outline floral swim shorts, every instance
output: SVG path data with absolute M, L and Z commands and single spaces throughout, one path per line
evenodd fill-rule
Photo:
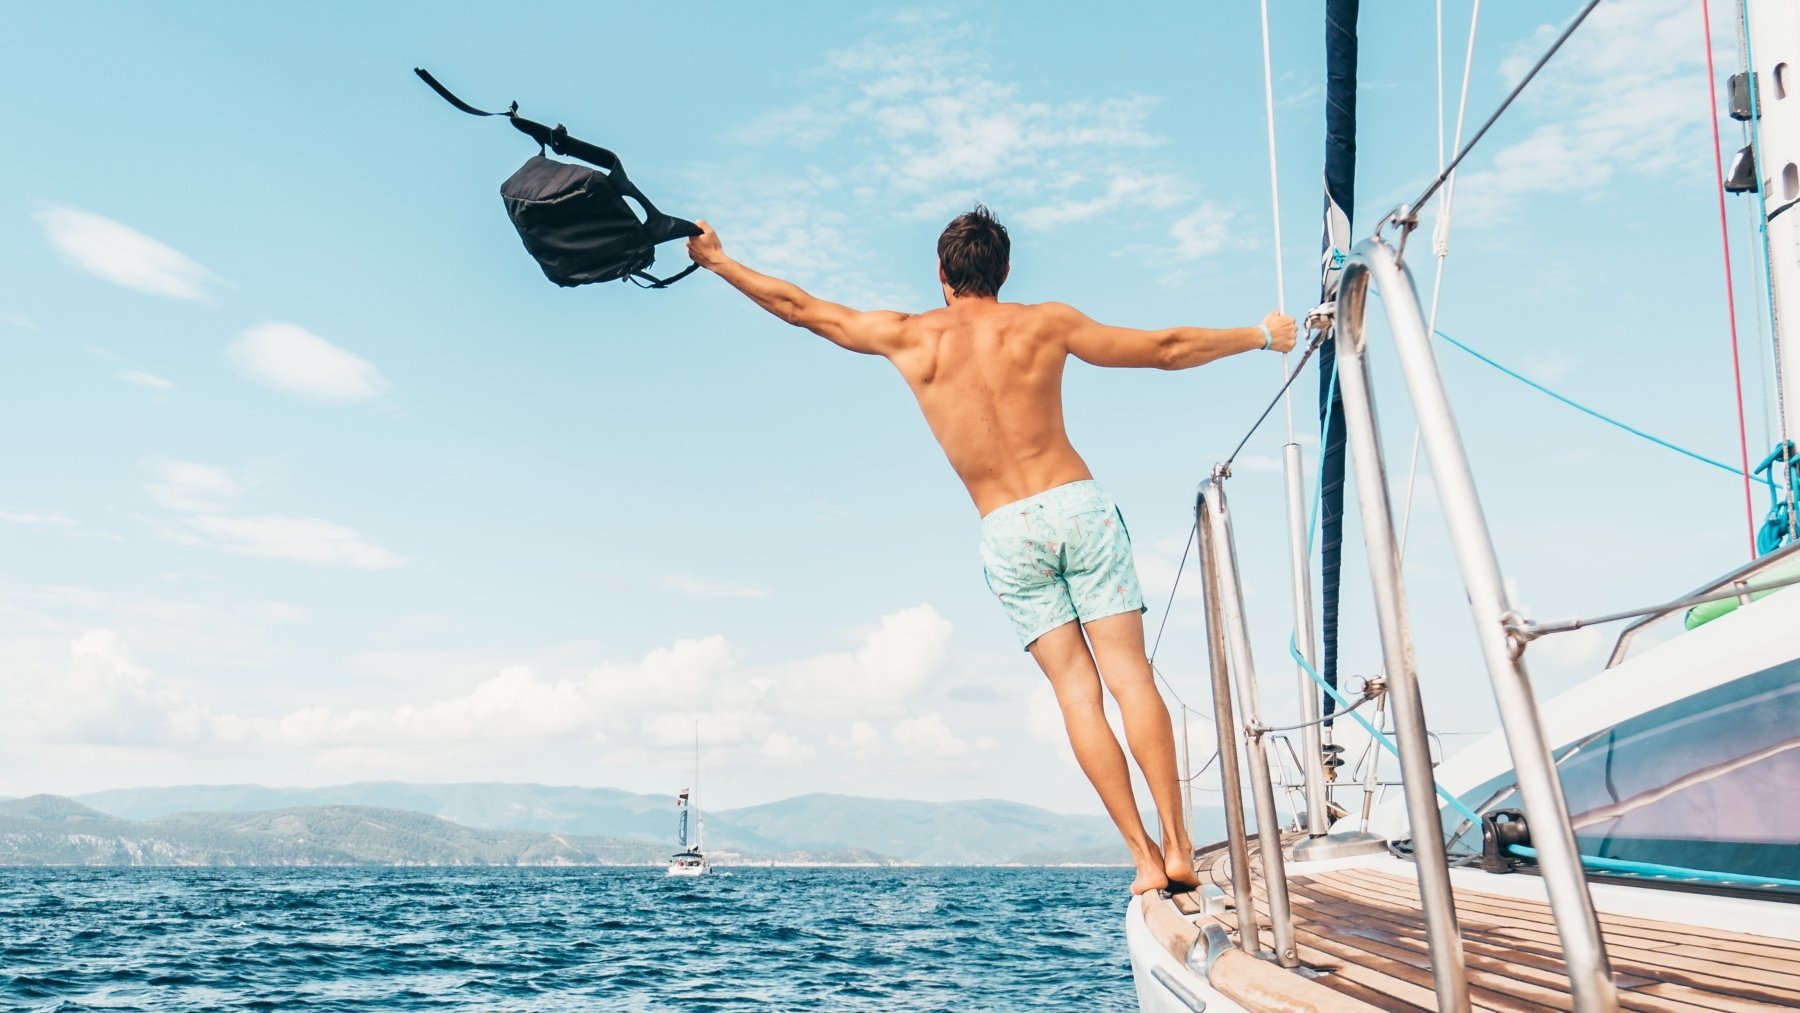
M 1145 611 L 1127 529 L 1117 505 L 1093 480 L 1086 480 L 1058 486 L 1002 507 L 982 518 L 981 554 L 988 586 L 998 599 L 1026 650 L 1042 634 L 1078 618 L 1083 623 L 1132 610 Z

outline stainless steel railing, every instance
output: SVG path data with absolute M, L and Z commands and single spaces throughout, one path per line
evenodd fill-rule
M 1438 1006 L 1445 1013 L 1469 1010 L 1467 971 L 1444 846 L 1431 745 L 1420 694 L 1369 365 L 1365 324 L 1370 286 L 1381 293 L 1398 358 L 1464 583 L 1568 969 L 1576 1013 L 1611 1013 L 1617 1009 L 1617 992 L 1547 740 L 1524 666 L 1520 620 L 1508 602 L 1492 543 L 1414 288 L 1395 251 L 1378 236 L 1356 246 L 1343 267 L 1335 312 L 1338 372 L 1387 682 Z M 1268 755 L 1270 729 L 1262 720 L 1245 616 L 1234 537 L 1224 486 L 1230 470 L 1220 466 L 1198 491 L 1196 513 L 1217 734 L 1239 945 L 1262 949 L 1251 887 L 1236 712 L 1243 714 L 1247 767 L 1277 962 L 1292 968 L 1298 961 Z M 1323 780 L 1307 769 L 1307 809 L 1322 814 Z M 1296 632 L 1308 632 L 1311 601 L 1307 602 Z M 1363 788 L 1369 794 L 1377 779 L 1371 762 Z M 1297 578 L 1295 597 L 1310 596 Z M 1317 757 L 1315 743 L 1306 741 L 1306 753 Z
M 1415 846 L 1442 848 L 1428 757 L 1424 756 L 1422 726 L 1401 710 L 1417 704 L 1410 646 L 1406 641 L 1404 606 L 1381 465 L 1379 437 L 1365 353 L 1366 296 L 1372 283 L 1382 296 L 1397 355 L 1449 531 L 1506 738 L 1567 964 L 1576 1013 L 1609 1013 L 1617 1008 L 1617 991 L 1571 827 L 1566 804 L 1523 661 L 1523 645 L 1507 629 L 1518 620 L 1509 603 L 1476 488 L 1436 362 L 1432 340 L 1411 281 L 1394 250 L 1377 236 L 1357 245 L 1344 268 L 1337 304 L 1338 361 L 1373 579 L 1382 616 L 1382 639 L 1393 696 Z M 1454 927 L 1447 880 L 1421 853 L 1420 873 L 1429 918 L 1435 911 L 1440 923 L 1431 943 L 1441 1008 L 1462 979 L 1461 947 L 1457 946 L 1452 966 L 1437 963 Z M 1411 763 L 1406 757 L 1408 731 L 1415 740 Z
M 1216 552 L 1199 521 L 1206 499 L 1204 485 L 1195 507 L 1199 530 L 1198 543 L 1216 735 L 1233 902 L 1239 945 L 1251 952 L 1261 951 L 1260 934 L 1251 881 L 1237 742 L 1237 728 L 1232 699 L 1230 656 L 1223 614 L 1224 592 L 1212 557 Z
M 1244 715 L 1247 762 L 1276 961 L 1285 968 L 1299 965 L 1282 851 L 1280 819 L 1277 815 L 1259 699 L 1229 512 L 1223 488 L 1226 471 L 1221 467 L 1201 486 L 1196 505 L 1202 571 L 1208 596 L 1207 617 L 1209 643 L 1212 647 L 1214 696 L 1223 771 L 1234 763 L 1227 760 L 1227 746 L 1235 754 L 1235 735 L 1229 726 L 1231 689 L 1235 682 L 1238 707 Z M 1234 901 L 1241 921 L 1245 908 L 1254 909 L 1254 898 L 1247 885 L 1240 891 L 1236 879 L 1242 859 L 1233 851 Z M 1242 827 L 1242 800 L 1227 783 L 1227 805 L 1238 805 L 1239 836 L 1234 843 L 1248 848 Z M 1240 945 L 1251 949 L 1257 938 L 1240 932 Z
M 1364 317 L 1372 270 L 1382 266 L 1378 251 L 1372 259 L 1367 241 L 1355 249 L 1341 274 L 1336 326 L 1338 385 L 1342 394 L 1347 440 L 1356 486 L 1385 673 L 1387 677 L 1407 809 L 1439 1010 L 1450 1013 L 1469 1009 L 1464 952 L 1450 882 L 1422 700 L 1418 686 L 1407 606 L 1366 350 Z M 1390 257 L 1381 289 L 1397 334 L 1415 318 L 1421 334 L 1425 333 L 1417 302 L 1404 276 Z

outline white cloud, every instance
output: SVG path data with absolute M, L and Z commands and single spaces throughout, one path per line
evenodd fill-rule
M 194 714 L 173 691 L 137 662 L 123 638 L 113 631 L 101 629 L 88 631 L 68 642 L 63 658 L 7 665 L 12 685 L 7 686 L 9 706 L 0 710 L 0 726 L 8 735 L 42 743 L 81 742 L 96 744 L 156 744 L 194 735 Z
M 88 528 L 72 517 L 58 511 L 42 510 L 38 511 L 0 511 L 0 523 L 54 533 L 76 538 L 95 538 L 113 540 L 122 540 L 118 535 Z
M 249 516 L 231 513 L 245 493 L 242 485 L 222 468 L 194 462 L 164 460 L 151 462 L 152 478 L 145 488 L 155 503 L 184 516 L 159 525 L 163 536 L 175 542 L 213 547 L 229 553 L 370 570 L 386 569 L 407 565 L 409 558 L 373 543 L 355 529 L 323 519 L 274 515 Z
M 941 222 L 981 201 L 994 208 L 1002 219 L 1027 230 L 1048 230 L 1110 216 L 1127 235 L 1142 221 L 1163 222 L 1202 195 L 1195 175 L 1158 151 L 1169 140 L 1149 125 L 1160 99 L 1140 94 L 1061 100 L 1045 97 L 1046 87 L 1009 81 L 988 63 L 988 39 L 948 18 L 899 15 L 883 20 L 859 44 L 826 54 L 823 64 L 803 73 L 811 85 L 806 102 L 753 119 L 740 133 L 746 149 L 779 148 L 785 157 L 713 172 L 699 199 L 734 211 L 716 221 L 727 244 L 740 243 L 747 260 L 810 284 L 822 283 L 834 297 L 866 305 L 902 305 L 867 266 L 872 226 L 885 226 L 895 218 Z M 1183 258 L 1205 257 L 1222 245 L 1224 211 L 1204 205 L 1184 219 L 1175 238 Z M 797 162 L 808 166 L 798 176 L 790 166 Z
M 686 574 L 670 574 L 660 579 L 659 585 L 666 589 L 695 597 L 708 598 L 718 598 L 767 599 L 771 594 L 770 589 L 762 585 L 747 581 L 703 577 Z
M 816 757 L 816 750 L 793 735 L 785 732 L 777 731 L 770 734 L 763 744 L 761 751 L 763 757 L 780 766 L 795 766 L 810 762 Z
M 226 509 L 236 504 L 243 491 L 241 485 L 222 469 L 200 463 L 172 460 L 161 460 L 150 463 L 153 477 L 146 489 L 157 504 L 173 510 L 188 512 L 208 512 Z
M 50 530 L 70 531 L 80 528 L 79 522 L 63 513 L 52 511 L 0 511 L 0 522 L 25 527 L 31 527 Z
M 387 385 L 377 368 L 366 360 L 292 323 L 266 323 L 249 328 L 228 350 L 229 358 L 250 376 L 270 387 L 313 400 L 332 403 L 344 403 L 377 397 Z
M 408 558 L 371 542 L 355 530 L 323 519 L 279 516 L 240 517 L 217 515 L 201 515 L 187 518 L 184 523 L 188 528 L 217 547 L 230 553 L 371 570 L 399 567 L 408 564 Z
M 36 663 L 48 657 L 60 656 L 67 642 L 97 629 L 113 630 L 146 656 L 176 657 L 199 666 L 223 666 L 242 673 L 268 664 L 274 655 L 268 634 L 271 626 L 296 620 L 301 612 L 296 606 L 278 601 L 261 600 L 217 587 L 189 588 L 187 594 L 123 592 L 68 585 L 17 585 L 0 582 L 0 684 L 8 668 Z M 18 694 L 0 695 L 0 699 L 16 699 Z
M 1616 0 L 1598 7 L 1522 96 L 1521 102 L 1550 121 L 1459 173 L 1455 199 L 1456 214 L 1480 221 L 1498 220 L 1521 201 L 1540 194 L 1590 194 L 1605 191 L 1620 173 L 1654 177 L 1682 168 L 1702 173 L 1711 149 L 1706 143 L 1705 58 L 1701 29 L 1691 5 L 1679 0 Z M 1501 62 L 1500 72 L 1509 87 L 1520 78 L 1562 27 L 1545 25 Z M 1720 51 L 1721 62 L 1730 65 L 1736 54 Z
M 783 671 L 771 690 L 784 708 L 797 712 L 865 716 L 887 716 L 904 712 L 944 669 L 952 625 L 927 604 L 884 616 L 856 653 L 819 656 L 793 665 Z
M 34 215 L 51 246 L 82 268 L 106 280 L 139 291 L 190 300 L 206 299 L 208 287 L 219 280 L 207 269 L 176 250 L 125 225 L 99 215 L 72 208 L 51 205 Z
M 122 381 L 133 385 L 156 390 L 168 390 L 174 388 L 174 383 L 166 378 L 144 371 L 132 369 L 118 371 L 115 376 Z
M 1170 226 L 1169 235 L 1175 242 L 1174 254 L 1183 259 L 1198 260 L 1207 257 L 1225 248 L 1230 242 L 1229 225 L 1234 215 L 1212 203 L 1205 203 L 1187 215 L 1177 220 Z
M 1126 172 L 1111 178 L 1104 193 L 1086 198 L 1066 198 L 1051 204 L 1028 208 L 1015 217 L 1019 223 L 1032 228 L 1047 228 L 1083 221 L 1126 207 L 1165 210 L 1181 202 L 1186 196 L 1187 186 L 1171 174 L 1145 174 Z
M 938 763 L 966 758 L 973 752 L 973 747 L 964 739 L 949 728 L 941 714 L 933 713 L 906 719 L 896 724 L 891 735 L 892 740 L 906 758 L 913 761 Z
M 860 758 L 867 758 L 883 754 L 885 742 L 880 730 L 869 721 L 858 720 L 852 722 L 847 739 L 847 746 Z
M 587 743 L 619 756 L 686 753 L 698 724 L 709 764 L 799 765 L 814 762 L 828 745 L 832 756 L 849 755 L 873 764 L 898 756 L 944 769 L 997 747 L 991 739 L 965 740 L 934 710 L 882 712 L 882 702 L 918 703 L 931 688 L 914 670 L 932 665 L 942 646 L 911 655 L 900 644 L 943 623 L 927 605 L 884 616 L 854 653 L 753 667 L 721 636 L 680 640 L 630 661 L 611 661 L 563 676 L 529 665 L 506 665 L 459 691 L 387 706 L 323 703 L 278 713 L 239 713 L 213 706 L 138 662 L 118 632 L 91 629 L 76 635 L 62 657 L 51 650 L 20 664 L 15 645 L 0 670 L 0 694 L 32 706 L 0 715 L 0 732 L 15 742 L 101 742 L 149 748 L 286 750 L 317 758 L 354 753 L 367 761 L 401 763 L 424 747 L 434 756 L 478 756 Z M 820 667 L 854 679 L 887 681 L 864 700 L 851 693 L 838 706 L 870 705 L 869 713 L 843 712 L 842 733 L 821 741 L 818 709 L 796 693 Z

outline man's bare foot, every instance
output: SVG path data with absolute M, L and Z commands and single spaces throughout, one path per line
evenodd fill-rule
M 1190 887 L 1199 886 L 1200 879 L 1194 867 L 1191 846 L 1166 846 L 1166 860 L 1163 866 L 1163 871 L 1169 884 L 1179 884 Z
M 1153 869 L 1141 869 L 1131 885 L 1131 892 L 1134 896 L 1167 888 L 1169 884 L 1169 879 L 1160 867 Z
M 1137 895 L 1166 888 L 1169 882 L 1169 878 L 1165 871 L 1163 855 L 1152 845 L 1146 845 L 1148 851 L 1135 857 L 1135 862 L 1137 874 L 1131 886 L 1132 895 Z

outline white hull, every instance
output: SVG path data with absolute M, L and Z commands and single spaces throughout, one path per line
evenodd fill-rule
M 698 877 L 710 874 L 710 863 L 704 855 L 696 849 L 678 853 L 671 858 L 666 870 L 666 875 L 673 877 Z
M 1213 989 L 1204 975 L 1192 970 L 1156 941 L 1145 922 L 1142 897 L 1134 897 L 1127 909 L 1125 919 L 1126 939 L 1140 1011 L 1144 1013 L 1198 1013 L 1205 1010 L 1214 1013 L 1248 1013 L 1244 1009 Z

